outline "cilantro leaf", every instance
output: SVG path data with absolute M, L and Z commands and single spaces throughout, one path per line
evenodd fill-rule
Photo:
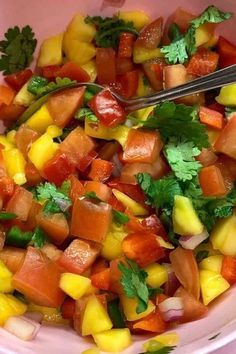
M 86 108 L 83 108 L 79 109 L 75 116 L 76 119 L 81 120 L 85 119 L 85 118 L 90 121 L 90 122 L 95 123 L 99 122 L 99 120 L 96 116 L 91 110 L 92 109 Z
M 12 27 L 14 28 L 9 28 L 5 34 L 5 40 L 0 41 L 0 52 L 3 53 L 0 59 L 0 71 L 3 71 L 3 74 L 6 75 L 22 70 L 29 66 L 33 59 L 33 54 L 37 44 L 37 41 L 34 37 L 34 33 L 29 25 L 22 28 L 22 31 L 18 26 Z
M 182 181 L 190 180 L 197 175 L 201 167 L 200 163 L 193 158 L 200 154 L 200 150 L 194 146 L 192 142 L 181 142 L 177 143 L 177 141 L 172 139 L 169 143 L 165 145 L 165 155 L 172 170 L 177 178 Z
M 125 214 L 117 210 L 113 209 L 112 214 L 113 212 L 113 218 L 115 222 L 122 225 L 127 223 L 129 221 L 129 217 Z
M 57 187 L 53 184 L 46 181 L 43 185 L 42 182 L 36 189 L 37 195 L 37 199 L 40 201 L 44 201 L 46 200 L 43 210 L 46 213 L 53 213 L 66 212 L 71 205 L 72 204 L 71 200 L 68 196 L 68 195 L 56 188 Z
M 132 298 L 136 298 L 138 302 L 137 301 L 137 306 L 136 311 L 138 314 L 145 311 L 147 309 L 149 297 L 149 293 L 148 288 L 146 284 L 147 273 L 137 265 L 134 261 L 126 259 L 127 265 L 122 262 L 118 263 L 118 267 L 122 274 L 121 280 L 121 284 L 125 293 L 127 297 Z
M 63 182 L 59 189 L 59 192 L 67 196 L 69 196 L 69 195 L 71 188 L 71 184 L 70 180 L 67 180 L 63 181 Z
M 48 83 L 48 80 L 46 78 L 39 76 L 33 76 L 28 83 L 27 88 L 28 91 L 34 95 L 38 95 L 38 92 L 44 88 Z
M 35 78 L 32 78 L 28 85 L 28 91 L 29 91 L 34 94 L 38 98 L 56 90 L 61 88 L 61 89 L 69 87 L 77 81 L 73 80 L 72 80 L 68 78 L 63 78 L 57 77 L 55 80 L 55 82 L 53 81 L 49 83 L 44 85 L 42 81 L 41 81 L 40 85 L 39 82 L 37 86 Z M 36 80 L 40 81 L 39 79 Z
M 151 351 L 147 351 L 139 354 L 168 354 L 172 352 L 176 347 L 174 346 L 165 346 L 157 350 Z
M 31 241 L 35 248 L 41 248 L 46 244 L 47 240 L 46 236 L 42 229 L 38 226 L 37 226 L 34 231 Z
M 94 191 L 90 191 L 92 192 L 88 192 L 84 194 L 85 197 L 89 199 L 91 199 L 96 202 L 102 202 L 102 201 L 97 195 Z
M 17 215 L 13 213 L 10 213 L 3 211 L 1 212 L 0 213 L 0 221 L 5 220 L 11 220 L 16 218 L 17 216 Z
M 183 35 L 180 30 L 179 26 L 175 23 L 172 23 L 169 28 L 168 32 L 168 36 L 171 41 L 176 41 L 183 37 Z
M 119 41 L 119 37 L 122 32 L 129 32 L 134 34 L 138 37 L 139 33 L 135 28 L 132 22 L 125 22 L 124 20 L 117 17 L 107 17 L 103 18 L 99 16 L 90 17 L 92 16 L 87 16 L 84 21 L 89 24 L 92 24 L 96 26 L 97 30 L 95 37 L 95 42 L 98 47 L 105 47 L 105 48 L 109 47 L 116 48 Z

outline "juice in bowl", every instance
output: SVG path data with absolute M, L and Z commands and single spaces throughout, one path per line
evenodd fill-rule
M 235 22 L 233 1 L 219 2 L 171 3 L 148 1 L 138 4 L 134 1 L 66 1 L 42 1 L 31 6 L 25 1 L 2 1 L 1 48 L 0 118 L 2 126 L 1 145 L 0 210 L 0 353 L 41 353 L 46 352 L 95 354 L 108 352 L 131 353 L 209 353 L 234 340 L 236 327 L 234 304 L 236 275 L 235 210 L 236 149 L 234 143 L 234 130 L 236 126 L 236 88 L 235 84 L 214 91 L 188 96 L 173 102 L 166 101 L 156 106 L 128 113 L 111 93 L 115 91 L 127 99 L 147 95 L 185 83 L 236 63 L 236 47 L 232 28 Z M 79 82 L 95 82 L 105 87 L 97 92 L 90 86 L 75 87 Z

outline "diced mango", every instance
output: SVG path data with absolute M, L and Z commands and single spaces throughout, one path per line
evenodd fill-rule
M 108 352 L 114 352 L 118 353 L 122 351 L 128 347 L 132 344 L 132 340 L 131 336 L 130 331 L 128 328 L 124 328 L 120 329 L 116 328 L 117 329 L 113 329 L 109 330 L 96 334 L 93 335 L 94 340 L 100 350 Z
M 150 18 L 145 12 L 141 11 L 121 11 L 118 13 L 118 17 L 126 22 L 133 22 L 134 26 L 137 30 L 140 30 L 145 26 L 150 23 Z
M 174 232 L 178 234 L 183 236 L 200 234 L 203 230 L 204 226 L 201 222 L 194 208 L 190 199 L 186 197 L 178 195 L 174 197 L 174 205 L 172 217 L 174 229 Z
M 58 308 L 54 308 L 41 306 L 31 303 L 28 306 L 28 311 L 31 312 L 37 312 L 42 314 L 43 316 L 43 320 L 47 322 L 54 323 L 63 324 L 67 324 L 68 321 L 63 318 L 59 309 Z
M 96 49 L 94 45 L 91 43 L 83 42 L 76 39 L 74 39 L 74 34 L 70 32 L 66 32 L 64 35 L 63 40 L 63 52 L 64 50 L 66 56 L 69 61 L 72 61 L 79 65 L 81 65 L 85 64 L 95 57 L 96 53 Z
M 3 145 L 5 150 L 13 149 L 16 146 L 13 143 L 9 142 L 9 141 L 5 135 L 0 135 L 0 144 Z
M 94 25 L 88 24 L 86 24 L 84 20 L 85 18 L 82 14 L 78 13 L 74 15 L 74 16 L 70 22 L 65 32 L 69 32 L 73 34 L 73 38 L 78 40 L 79 41 L 90 43 L 93 40 L 96 33 L 96 29 Z
M 199 274 L 200 278 L 200 284 L 203 301 L 204 305 L 207 305 L 216 298 L 224 292 L 230 287 L 230 284 L 219 274 L 215 272 L 208 270 L 203 269 L 205 270 L 200 270 Z
M 27 306 L 12 295 L 0 294 L 0 326 L 2 326 L 7 320 L 9 318 L 13 316 L 18 316 L 22 315 L 26 312 L 27 308 Z
M 135 321 L 140 319 L 146 316 L 151 313 L 155 309 L 155 305 L 150 301 L 148 301 L 148 306 L 146 310 L 145 311 L 138 314 L 136 311 L 137 307 L 137 299 L 133 298 L 129 298 L 124 295 L 121 295 L 120 298 L 124 313 L 128 321 Z
M 208 48 L 214 48 L 216 45 L 219 39 L 219 35 L 214 34 L 206 43 L 204 43 L 203 47 Z
M 197 28 L 195 33 L 195 37 L 196 47 L 198 47 L 204 44 L 209 41 L 212 37 L 214 33 L 215 25 L 216 24 L 209 23 L 205 23 Z
M 26 125 L 33 129 L 42 134 L 45 132 L 48 127 L 54 123 L 53 119 L 48 110 L 45 104 L 44 105 L 43 104 L 39 110 L 38 110 L 27 120 Z
M 215 98 L 217 102 L 225 106 L 236 106 L 236 83 L 229 85 L 221 88 L 219 96 L 218 96 Z
M 140 97 L 151 94 L 153 91 L 149 83 L 147 82 L 146 84 L 145 80 L 146 78 L 144 74 L 140 70 L 139 74 L 139 78 L 137 91 L 136 93 L 138 97 Z M 146 112 L 146 110 L 150 110 L 150 108 L 154 109 L 154 106 L 146 108 L 134 112 L 133 114 L 138 118 L 143 119 L 139 116 L 139 112 L 143 112 L 142 113 Z M 144 120 L 146 120 L 145 118 Z
M 75 300 L 77 300 L 83 296 L 86 292 L 91 284 L 91 280 L 90 279 L 83 276 L 71 273 L 63 273 L 61 276 L 59 285 L 60 287 L 64 292 Z
M 95 60 L 91 60 L 85 64 L 81 65 L 82 68 L 87 72 L 90 77 L 90 81 L 93 82 L 95 82 L 97 77 L 97 69 L 96 65 Z
M 98 348 L 92 347 L 94 348 L 90 348 L 82 352 L 81 354 L 99 354 L 100 352 Z
M 40 67 L 42 67 L 54 65 L 61 65 L 62 63 L 62 56 L 63 58 L 62 47 L 63 33 L 60 33 L 60 34 L 50 37 L 44 40 L 41 45 L 37 65 Z
M 134 112 L 134 116 L 140 120 L 144 121 L 147 120 L 147 119 L 152 111 L 153 111 L 154 107 L 155 106 L 150 106 L 152 107 L 144 108 Z
M 140 216 L 147 215 L 148 212 L 147 211 L 142 205 L 138 203 L 122 192 L 118 191 L 120 190 L 112 189 L 112 191 L 116 198 L 127 208 L 134 214 L 132 215 Z
M 223 257 L 222 255 L 213 255 L 215 256 L 210 256 L 202 260 L 199 265 L 200 269 L 203 269 L 213 271 L 220 274 L 221 272 Z
M 236 256 L 236 241 L 235 243 L 236 235 L 236 214 L 234 211 L 234 214 L 227 218 L 219 220 L 215 225 L 211 233 L 210 238 L 213 248 L 220 251 L 223 255 L 234 256 Z
M 168 274 L 166 269 L 165 266 L 155 263 L 152 264 L 148 265 L 145 269 L 148 275 L 146 280 L 147 284 L 153 288 L 156 288 L 161 286 L 168 281 Z
M 6 266 L 1 260 L 0 263 L 0 293 L 8 293 L 13 291 L 14 289 L 12 285 L 12 274 Z
M 62 129 L 55 125 L 51 125 L 47 128 L 46 133 L 49 135 L 53 138 L 60 137 L 58 136 L 62 135 L 63 131 Z
M 82 335 L 84 336 L 89 335 L 93 335 L 97 333 L 105 331 L 111 329 L 113 325 L 106 310 L 102 304 L 97 298 L 96 296 L 92 295 L 91 295 L 87 302 L 83 316 L 82 323 Z
M 6 135 L 7 139 L 9 142 L 10 143 L 14 145 L 15 144 L 15 140 L 16 130 L 10 130 Z
M 6 149 L 2 152 L 4 160 L 8 175 L 13 179 L 16 184 L 21 185 L 25 183 L 26 183 L 25 168 L 26 161 L 21 151 L 16 148 L 11 149 L 7 150 Z
M 158 335 L 152 338 L 148 341 L 143 344 L 143 349 L 146 351 L 154 351 L 150 349 L 154 349 L 154 345 L 153 345 L 155 342 L 162 345 L 163 346 L 176 346 L 179 344 L 180 338 L 179 340 L 179 335 L 175 332 L 171 332 L 169 333 Z
M 134 46 L 133 55 L 133 59 L 134 63 L 138 64 L 143 63 L 149 60 L 157 58 L 163 58 L 164 56 L 164 54 L 162 53 L 160 48 L 150 49 L 145 48 L 136 46 Z
M 170 250 L 175 248 L 171 243 L 166 241 L 160 236 L 156 236 L 158 242 L 161 247 L 168 249 L 170 249 Z
M 209 128 L 206 129 L 206 130 L 208 137 L 209 142 L 211 146 L 215 146 L 214 145 L 220 134 L 220 130 L 213 129 Z
M 28 86 L 28 82 L 26 82 L 18 92 L 15 97 L 13 102 L 14 104 L 23 106 L 27 107 L 35 100 L 35 96 L 31 93 L 29 92 L 27 88 Z
M 118 226 L 117 224 L 113 223 L 110 230 L 107 235 L 103 243 L 101 251 L 101 255 L 106 259 L 110 261 L 118 258 L 121 257 L 122 253 L 122 249 L 121 245 L 123 240 L 127 235 L 127 232 L 125 231 L 123 226 L 121 225 Z

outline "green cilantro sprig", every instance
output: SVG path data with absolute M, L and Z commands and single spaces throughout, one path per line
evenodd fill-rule
M 35 95 L 37 99 L 38 98 L 41 97 L 47 94 L 56 90 L 66 88 L 71 86 L 77 82 L 68 78 L 64 78 L 56 77 L 55 82 L 53 81 L 49 83 L 48 82 L 47 80 L 39 76 L 33 76 L 31 80 L 29 82 L 27 87 L 28 91 Z
M 92 109 L 86 108 L 82 108 L 80 109 L 79 109 L 75 116 L 76 119 L 80 120 L 87 119 L 89 122 L 94 123 L 98 123 L 99 121 L 99 120 L 95 114 L 90 110 Z

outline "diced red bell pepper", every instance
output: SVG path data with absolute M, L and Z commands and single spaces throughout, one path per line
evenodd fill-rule
M 65 250 L 59 259 L 58 264 L 67 271 L 77 274 L 80 274 L 87 270 L 94 262 L 100 251 L 101 246 L 96 243 L 78 239 L 74 239 L 71 243 Z
M 25 174 L 28 186 L 35 186 L 42 182 L 42 177 L 40 173 L 37 169 L 31 162 L 27 162 L 25 166 Z
M 141 223 L 144 228 L 148 231 L 162 237 L 167 240 L 168 239 L 166 230 L 165 229 L 162 223 L 155 213 L 143 219 Z
M 93 192 L 102 200 L 106 202 L 109 200 L 112 194 L 112 192 L 110 188 L 105 184 L 101 182 L 95 181 L 86 181 L 84 185 L 85 194 L 86 193 Z
M 76 80 L 78 82 L 86 82 L 90 81 L 90 77 L 88 73 L 82 68 L 80 66 L 73 62 L 67 62 L 58 70 L 57 75 L 59 77 L 64 78 L 68 78 L 72 80 Z
M 27 160 L 28 157 L 28 152 L 33 142 L 39 137 L 39 133 L 31 128 L 24 124 L 20 126 L 20 127 L 17 131 L 15 137 L 16 145 L 17 147 L 22 153 Z
M 109 161 L 103 160 L 99 158 L 95 159 L 94 159 L 91 164 L 91 169 L 88 175 L 88 177 L 94 181 L 105 183 L 110 177 L 111 176 L 114 165 Z
M 4 263 L 7 267 L 13 274 L 17 272 L 21 266 L 25 256 L 26 252 L 26 250 L 21 248 L 6 246 L 1 250 L 0 255 L 0 260 L 4 262 Z
M 60 307 L 64 299 L 65 295 L 59 287 L 59 283 L 61 274 L 60 270 L 56 263 L 49 259 L 43 252 L 38 249 L 32 247 L 28 247 L 24 261 L 19 269 L 13 277 L 13 285 L 15 289 L 16 289 L 26 296 L 27 299 L 38 305 L 52 307 Z
M 52 117 L 56 125 L 63 128 L 69 124 L 69 123 L 74 117 L 77 110 L 82 107 L 84 97 L 85 87 L 79 87 L 77 88 L 73 88 L 67 89 L 63 91 L 57 92 L 51 96 L 49 98 L 46 104 L 50 114 Z
M 235 139 L 236 129 L 236 115 L 230 119 L 221 132 L 219 136 L 214 145 L 215 150 L 224 154 L 234 159 L 236 159 L 236 143 Z
M 67 221 L 63 213 L 58 213 L 46 215 L 45 213 L 41 212 L 37 215 L 37 220 L 38 224 L 45 232 L 52 241 L 54 243 L 57 245 L 61 245 L 66 239 L 69 235 L 69 226 Z
M 98 273 L 108 268 L 109 268 L 109 264 L 107 260 L 101 257 L 97 258 L 95 262 L 93 264 L 91 268 L 91 275 Z
M 13 179 L 7 176 L 4 176 L 0 178 L 0 196 L 3 197 L 11 197 L 13 195 L 15 187 L 15 183 L 14 183 Z
M 213 72 L 217 69 L 219 59 L 219 55 L 215 52 L 209 50 L 209 49 L 201 47 L 197 51 L 191 58 L 187 65 L 187 73 L 193 75 L 199 76 L 203 76 L 209 74 Z
M 143 63 L 142 66 L 146 76 L 147 76 L 148 80 L 155 91 L 159 91 L 163 89 L 163 70 L 165 65 L 166 65 L 163 59 L 159 58 L 154 60 Z
M 83 185 L 74 175 L 70 175 L 68 178 L 68 180 L 71 184 L 70 195 L 70 197 L 73 201 L 74 202 L 80 197 L 84 195 L 85 191 L 85 189 Z
M 61 68 L 61 66 L 57 65 L 50 65 L 52 66 L 47 66 L 42 68 L 42 76 L 51 81 L 52 80 L 54 80 L 58 75 L 58 73 Z
M 0 103 L 0 120 L 4 121 L 5 124 L 14 122 L 22 115 L 26 108 L 22 106 L 13 104 L 7 105 L 3 104 L 1 105 Z
M 136 162 L 143 163 L 148 163 L 152 164 L 156 161 L 160 153 L 163 146 L 159 132 L 152 132 L 139 129 L 131 129 L 129 132 L 127 141 L 125 145 L 123 156 L 123 161 L 127 163 L 132 163 Z
M 236 283 L 236 258 L 229 256 L 224 256 L 223 259 L 221 271 L 221 275 L 232 285 Z
M 98 83 L 101 84 L 110 84 L 115 82 L 116 80 L 116 62 L 115 53 L 114 49 L 110 48 L 97 48 L 96 53 L 96 63 L 98 79 Z
M 79 171 L 84 172 L 85 172 L 87 168 L 91 165 L 92 161 L 98 156 L 98 153 L 94 150 L 91 151 L 85 156 L 81 159 L 78 165 L 78 167 Z
M 90 276 L 91 282 L 93 286 L 101 290 L 109 290 L 110 284 L 110 268 L 108 268 Z
M 216 163 L 218 157 L 217 156 L 212 150 L 213 149 L 209 149 L 203 148 L 201 152 L 195 159 L 201 163 L 203 167 L 206 167 L 215 164 L 215 161 Z
M 163 250 L 160 246 L 157 240 L 155 235 L 151 233 L 130 233 L 122 242 L 122 250 L 126 257 L 137 262 L 139 266 L 144 267 L 152 263 L 157 261 L 165 256 L 165 254 Z
M 214 165 L 202 168 L 199 174 L 199 182 L 204 195 L 207 196 L 213 196 L 218 197 L 223 196 L 227 194 L 226 185 L 225 187 L 224 179 L 220 170 L 217 166 Z
M 124 212 L 125 210 L 125 208 L 123 204 L 112 194 L 108 201 L 108 202 L 111 206 L 114 209 L 118 211 Z
M 224 124 L 224 119 L 223 114 L 214 110 L 201 106 L 199 112 L 199 114 L 200 122 L 205 124 L 210 127 L 221 130 L 223 128 Z
M 117 81 L 120 85 L 120 89 L 118 90 L 121 95 L 127 99 L 132 97 L 135 96 L 136 93 L 138 88 L 139 78 L 139 74 L 138 70 L 133 70 L 122 75 L 118 76 Z
M 132 59 L 128 58 L 117 58 L 116 61 L 116 71 L 117 75 L 121 75 L 131 71 L 134 69 L 134 65 Z
M 33 196 L 31 192 L 30 192 L 24 188 L 17 185 L 12 196 L 8 202 L 6 208 L 7 212 L 16 214 L 18 218 L 22 221 L 26 221 L 28 217 L 30 209 L 32 205 L 33 200 Z
M 68 178 L 70 174 L 71 174 L 75 171 L 75 167 L 74 166 L 69 160 L 66 154 L 62 152 L 59 151 L 56 155 L 46 162 L 43 168 L 42 174 L 48 181 L 53 183 L 57 186 L 60 186 L 64 180 Z
M 120 34 L 118 52 L 118 58 L 131 58 L 133 53 L 133 48 L 135 39 L 135 35 L 131 33 L 127 32 L 124 32 Z
M 94 149 L 95 145 L 94 141 L 90 137 L 86 135 L 84 131 L 81 127 L 76 127 L 78 128 L 73 129 L 60 145 L 60 150 L 66 154 L 70 162 L 76 166 L 78 166 L 81 159 L 87 155 L 90 151 Z
M 9 105 L 11 104 L 14 98 L 15 94 L 15 92 L 11 87 L 3 85 L 0 85 L 0 105 L 2 104 Z
M 97 203 L 85 198 L 81 199 L 77 199 L 73 206 L 72 212 L 71 227 L 70 232 L 73 236 L 88 240 L 94 241 L 100 243 L 102 243 L 109 229 L 112 219 L 112 211 L 111 206 L 105 203 L 101 202 Z
M 231 65 L 236 64 L 236 46 L 232 43 L 228 41 L 228 40 L 221 36 L 220 35 L 217 44 L 217 50 L 220 56 L 219 64 L 220 68 L 223 68 Z
M 74 315 L 75 311 L 75 300 L 74 300 L 71 298 L 67 297 L 64 301 L 61 307 L 61 310 L 62 316 L 64 319 L 73 320 Z
M 121 106 L 113 96 L 109 90 L 103 90 L 97 94 L 89 101 L 88 105 L 98 118 L 102 124 L 108 127 L 114 127 L 124 122 L 126 118 L 126 115 L 124 110 Z
M 98 154 L 101 159 L 110 161 L 116 153 L 118 153 L 121 149 L 121 148 L 120 144 L 116 141 L 111 141 L 103 144 L 102 148 L 100 149 L 99 150 Z
M 146 26 L 141 32 L 135 43 L 135 46 L 139 47 L 143 47 L 149 49 L 154 49 L 158 47 L 161 41 L 162 35 L 163 19 L 164 18 L 160 17 L 159 18 L 155 20 Z
M 33 74 L 32 70 L 28 69 L 27 69 L 11 74 L 4 77 L 5 82 L 14 89 L 14 90 L 19 91 L 24 84 L 31 78 Z
M 167 330 L 167 325 L 163 320 L 160 315 L 157 311 L 156 311 L 141 319 L 141 320 L 136 321 L 133 325 L 134 330 L 135 329 L 139 329 L 150 332 L 158 333 L 162 333 Z

